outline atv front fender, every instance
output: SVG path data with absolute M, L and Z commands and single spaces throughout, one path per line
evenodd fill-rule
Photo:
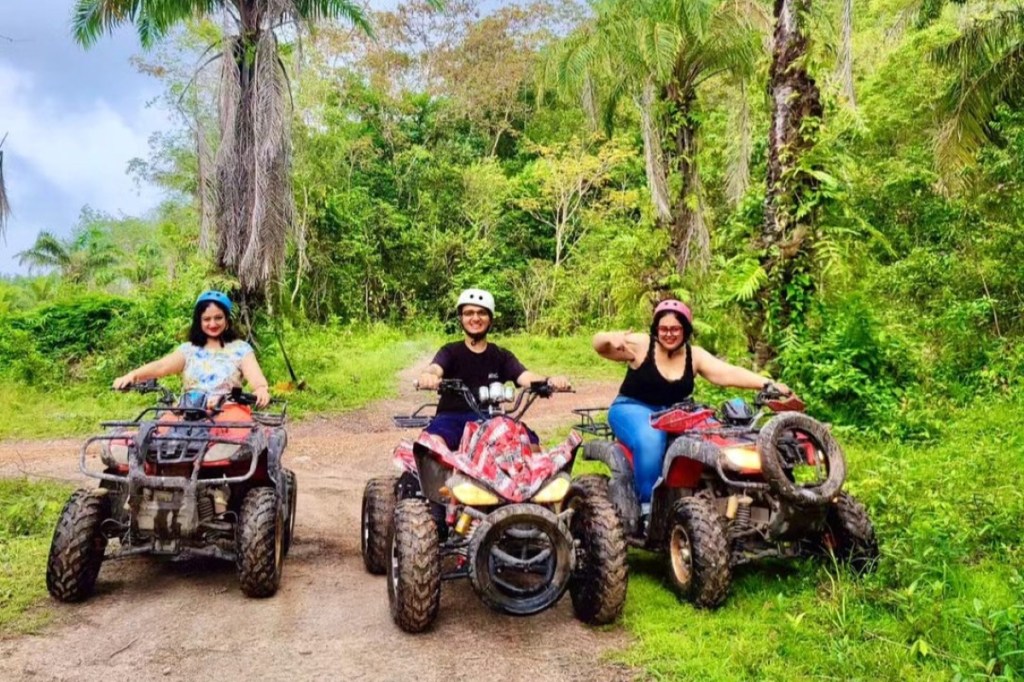
M 611 475 L 609 486 L 609 494 L 621 520 L 626 537 L 636 534 L 640 523 L 640 508 L 636 491 L 633 467 L 620 446 L 612 442 L 600 440 L 592 440 L 582 445 L 583 459 L 602 462 L 610 469 Z

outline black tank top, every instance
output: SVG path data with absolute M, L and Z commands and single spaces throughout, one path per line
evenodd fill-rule
M 618 394 L 658 407 L 665 407 L 690 399 L 694 389 L 694 377 L 692 365 L 692 349 L 687 343 L 684 375 L 676 381 L 669 381 L 661 374 L 656 365 L 654 355 L 656 340 L 651 338 L 647 354 L 642 364 L 636 369 L 629 367 Z

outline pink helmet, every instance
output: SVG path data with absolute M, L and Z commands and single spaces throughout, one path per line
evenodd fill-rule
M 692 328 L 693 320 L 692 313 L 689 307 L 680 301 L 675 299 L 668 299 L 658 303 L 654 311 L 655 318 L 661 313 L 667 311 L 674 312 L 682 315 Z

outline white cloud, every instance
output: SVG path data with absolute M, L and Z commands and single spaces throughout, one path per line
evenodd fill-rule
M 140 192 L 126 173 L 127 162 L 134 157 L 148 155 L 147 139 L 153 131 L 169 127 L 166 115 L 159 110 L 147 109 L 142 103 L 132 112 L 117 112 L 103 98 L 72 108 L 55 97 L 39 91 L 31 73 L 0 62 L 0 129 L 9 133 L 4 149 L 13 163 L 27 166 L 32 175 L 45 180 L 75 212 L 85 204 L 109 212 L 141 213 L 154 206 L 160 198 L 156 188 L 143 186 Z M 24 215 L 27 207 L 14 206 L 15 210 Z M 17 181 L 9 177 L 13 193 Z

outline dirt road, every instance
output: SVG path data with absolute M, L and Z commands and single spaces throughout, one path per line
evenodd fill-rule
M 390 415 L 415 408 L 425 396 L 406 390 L 397 398 L 331 419 L 315 419 L 292 425 L 286 463 L 298 473 L 299 486 L 296 539 L 285 565 L 281 589 L 272 599 L 250 600 L 240 594 L 233 565 L 209 560 L 165 562 L 143 557 L 104 564 L 95 596 L 82 605 L 56 605 L 56 621 L 41 634 L 0 640 L 0 679 L 55 680 L 188 679 L 459 680 L 632 680 L 631 672 L 608 662 L 606 654 L 629 644 L 621 625 L 598 632 L 574 620 L 568 596 L 555 608 L 532 618 L 519 619 L 497 614 L 481 605 L 466 582 L 444 584 L 440 616 L 431 632 L 415 636 L 403 634 L 390 620 L 384 579 L 365 573 L 359 553 L 359 513 L 362 488 L 368 477 L 390 473 L 389 452 L 401 434 L 390 425 Z M 33 475 L 85 483 L 77 471 L 76 440 L 0 443 L 0 476 Z M 583 383 L 576 394 L 560 395 L 535 406 L 529 421 L 542 435 L 566 432 L 572 406 L 607 404 L 615 393 L 613 384 Z M 400 385 L 409 386 L 415 367 L 399 376 Z

